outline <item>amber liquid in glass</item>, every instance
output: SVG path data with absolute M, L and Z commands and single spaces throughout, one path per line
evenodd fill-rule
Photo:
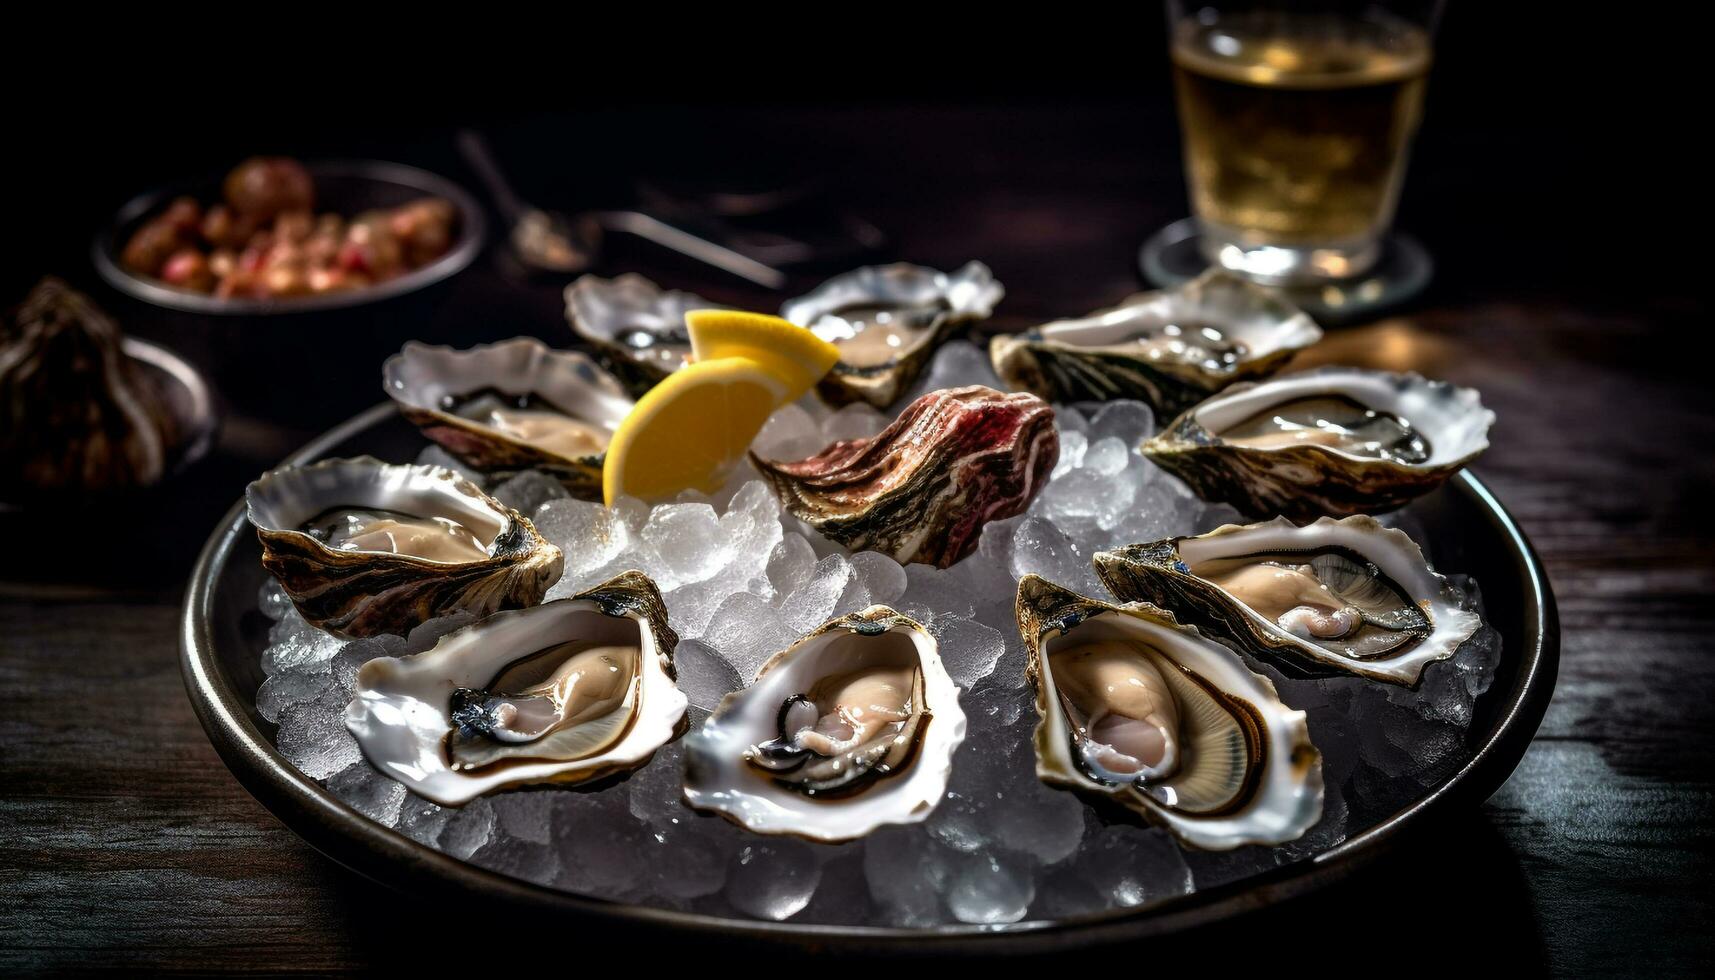
M 1404 22 L 1358 21 L 1325 14 L 1274 13 L 1225 17 L 1213 25 L 1184 20 L 1176 28 L 1172 53 L 1191 193 L 1211 260 L 1232 264 L 1216 254 L 1225 245 L 1330 251 L 1326 261 L 1297 271 L 1324 276 L 1354 275 L 1372 260 L 1380 237 L 1390 222 L 1402 179 L 1407 147 L 1419 120 L 1431 49 L 1428 32 Z

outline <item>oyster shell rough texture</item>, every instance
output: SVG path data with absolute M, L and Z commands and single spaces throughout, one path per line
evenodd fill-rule
M 1481 624 L 1479 615 L 1464 606 L 1460 595 L 1429 567 L 1419 547 L 1403 532 L 1361 515 L 1338 520 L 1323 518 L 1301 528 L 1285 518 L 1246 526 L 1228 525 L 1204 535 L 1168 539 L 1095 554 L 1095 567 L 1105 586 L 1122 600 L 1143 600 L 1175 611 L 1178 617 L 1214 635 L 1233 640 L 1255 655 L 1313 672 L 1347 672 L 1403 685 L 1416 685 L 1426 664 L 1451 657 Z
M 854 550 L 877 550 L 903 564 L 915 561 L 947 568 L 975 549 L 983 524 L 1021 513 L 1047 480 L 1059 456 L 1053 409 L 1032 394 L 1005 394 L 980 385 L 930 392 L 910 404 L 893 423 L 873 438 L 837 441 L 813 457 L 792 463 L 751 457 L 789 511 L 825 536 Z
M 950 274 L 906 263 L 861 268 L 832 278 L 804 296 L 785 302 L 780 316 L 809 329 L 841 349 L 842 358 L 821 382 L 818 390 L 825 401 L 836 406 L 862 400 L 878 408 L 886 408 L 911 386 L 941 342 L 960 324 L 989 317 L 1005 291 L 985 264 L 973 260 Z
M 1019 335 L 993 337 L 989 355 L 997 374 L 1016 390 L 1027 390 L 1056 403 L 1136 398 L 1148 403 L 1162 415 L 1176 414 L 1233 382 L 1270 375 L 1296 352 L 1320 340 L 1323 331 L 1305 314 L 1270 291 L 1223 270 L 1213 270 L 1175 289 L 1136 294 L 1117 305 L 1079 318 L 1048 323 Z
M 826 843 L 860 838 L 882 825 L 921 822 L 945 795 L 954 754 L 967 728 L 957 689 L 942 664 L 934 638 L 920 624 L 886 606 L 878 605 L 830 621 L 764 663 L 750 686 L 730 694 L 686 741 L 685 800 L 695 808 L 713 811 L 756 833 L 794 835 Z
M 662 288 L 640 275 L 628 273 L 611 279 L 586 274 L 565 289 L 566 315 L 574 333 L 595 347 L 605 366 L 622 380 L 632 395 L 639 396 L 686 363 L 691 351 L 683 315 L 690 310 L 726 308 L 694 294 Z
M 1483 452 L 1495 414 L 1482 406 L 1478 392 L 1418 376 L 1342 367 L 1330 367 L 1232 387 L 1181 414 L 1165 430 L 1141 446 L 1144 455 L 1185 481 L 1203 500 L 1228 503 L 1254 516 L 1285 515 L 1299 520 L 1392 510 L 1435 488 Z
M 1027 673 L 1035 688 L 1039 721 L 1036 730 L 1037 773 L 1044 782 L 1109 798 L 1170 831 L 1186 846 L 1221 851 L 1247 844 L 1276 845 L 1298 838 L 1320 818 L 1323 795 L 1321 756 L 1309 740 L 1305 714 L 1282 704 L 1271 681 L 1250 671 L 1236 653 L 1175 621 L 1171 614 L 1143 602 L 1116 606 L 1074 593 L 1031 574 L 1020 580 L 1016 614 L 1027 652 Z
M 277 468 L 250 484 L 246 492 L 247 514 L 262 544 L 262 564 L 280 583 L 306 621 L 337 636 L 362 637 L 385 633 L 405 634 L 424 621 L 463 609 L 479 615 L 536 603 L 562 573 L 562 551 L 544 539 L 529 521 L 446 467 L 385 464 L 368 456 Z
M 411 342 L 384 364 L 383 385 L 405 416 L 427 436 L 476 469 L 503 473 L 537 468 L 559 479 L 574 496 L 599 500 L 606 443 L 634 403 L 620 383 L 580 352 L 552 350 L 538 340 L 522 337 L 463 350 Z
M 163 478 L 178 426 L 162 395 L 124 351 L 118 325 L 87 298 L 52 276 L 38 283 L 17 310 L 13 324 L 0 323 L 0 499 L 21 500 L 32 496 L 107 491 L 152 485 Z
M 431 650 L 405 658 L 377 658 L 362 666 L 345 721 L 372 764 L 422 797 L 454 806 L 504 786 L 544 782 L 583 783 L 641 766 L 684 729 L 687 700 L 675 683 L 672 659 L 677 640 L 659 592 L 647 576 L 633 570 L 575 596 L 524 609 L 500 613 L 444 636 Z

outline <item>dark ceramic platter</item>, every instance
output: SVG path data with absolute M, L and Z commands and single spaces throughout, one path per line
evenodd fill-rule
M 932 931 L 764 922 L 625 905 L 585 898 L 502 876 L 440 853 L 365 818 L 295 769 L 273 746 L 273 728 L 254 710 L 268 623 L 255 606 L 264 577 L 258 544 L 238 503 L 209 540 L 194 572 L 184 608 L 182 646 L 184 680 L 198 716 L 225 762 L 251 792 L 288 826 L 332 859 L 379 882 L 416 895 L 552 916 L 594 927 L 640 927 L 821 949 L 930 952 L 1046 950 L 1166 934 L 1288 899 L 1340 879 L 1409 838 L 1432 814 L 1478 804 L 1505 782 L 1530 743 L 1553 691 L 1558 657 L 1558 623 L 1551 591 L 1537 555 L 1510 516 L 1477 477 L 1467 472 L 1412 507 L 1433 541 L 1440 568 L 1472 575 L 1481 583 L 1490 621 L 1503 637 L 1503 656 L 1491 689 L 1479 700 L 1467 743 L 1472 755 L 1441 787 L 1316 857 L 1231 883 L 1139 907 L 1068 920 L 1029 920 L 1002 927 L 945 925 Z M 386 403 L 323 435 L 287 462 L 369 454 L 387 460 L 411 461 L 425 445 L 417 432 Z

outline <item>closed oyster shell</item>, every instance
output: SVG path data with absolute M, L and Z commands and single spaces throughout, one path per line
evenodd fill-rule
M 1414 687 L 1428 663 L 1448 658 L 1482 625 L 1479 615 L 1464 606 L 1461 596 L 1427 564 L 1420 548 L 1402 530 L 1386 528 L 1370 517 L 1360 515 L 1338 520 L 1324 518 L 1302 527 L 1284 518 L 1246 526 L 1228 525 L 1204 535 L 1166 539 L 1095 554 L 1093 562 L 1104 585 L 1122 600 L 1143 600 L 1174 611 L 1179 618 L 1293 672 L 1314 674 L 1347 673 Z M 1366 575 L 1359 582 L 1343 586 L 1318 575 L 1331 597 L 1328 607 L 1351 609 L 1373 606 L 1358 593 L 1372 593 L 1396 608 L 1355 618 L 1338 636 L 1321 638 L 1299 626 L 1300 636 L 1281 624 L 1292 612 L 1272 617 L 1198 572 L 1244 565 L 1248 559 L 1285 564 L 1300 560 L 1307 565 L 1318 555 L 1349 556 Z M 1357 644 L 1365 633 L 1374 634 L 1373 654 Z
M 659 591 L 647 576 L 632 570 L 578 595 L 516 611 L 502 612 L 447 635 L 427 652 L 403 658 L 379 658 L 366 663 L 358 672 L 356 696 L 346 711 L 346 723 L 373 765 L 420 796 L 454 806 L 506 786 L 539 783 L 585 783 L 643 766 L 659 748 L 683 732 L 687 699 L 676 687 L 672 658 L 677 641 Z M 576 720 L 574 727 L 599 729 L 598 736 L 549 742 L 563 728 L 533 739 L 505 741 L 484 733 L 495 716 L 475 695 L 487 695 L 497 704 L 517 705 L 523 699 L 515 692 L 485 691 L 519 662 L 589 650 L 597 644 L 636 651 L 623 684 L 624 697 L 607 712 Z M 485 764 L 458 766 L 452 754 L 461 737 L 481 742 L 506 752 Z
M 818 392 L 828 404 L 839 405 L 860 401 L 885 409 L 911 386 L 935 350 L 957 326 L 989 317 L 1005 291 L 985 264 L 973 260 L 951 273 L 903 263 L 862 268 L 831 278 L 806 295 L 787 301 L 781 308 L 781 317 L 808 328 L 841 349 L 845 355 L 819 384 Z M 904 340 L 893 353 L 877 356 L 875 351 L 858 347 L 866 333 L 876 330 L 880 318 L 853 334 L 842 311 L 883 311 Z
M 566 315 L 574 334 L 594 347 L 604 364 L 637 398 L 686 362 L 691 352 L 683 314 L 691 310 L 725 308 L 690 292 L 663 289 L 641 275 L 628 273 L 611 279 L 586 274 L 565 290 Z
M 62 493 L 83 494 L 153 485 L 163 477 L 178 425 L 163 398 L 122 349 L 123 339 L 115 322 L 85 297 L 56 278 L 43 279 L 20 306 L 10 327 L 0 323 L 0 499 L 15 500 Z
M 686 741 L 685 799 L 694 808 L 712 811 L 756 833 L 793 835 L 827 844 L 861 837 L 883 825 L 914 823 L 926 818 L 945 795 L 954 753 L 965 737 L 966 718 L 958 702 L 958 691 L 942 664 L 934 637 L 920 624 L 886 606 L 878 605 L 829 621 L 765 663 L 749 686 L 730 694 Z M 873 668 L 916 671 L 906 718 L 883 727 L 871 746 L 803 764 L 864 769 L 833 789 L 817 790 L 795 777 L 802 769 L 769 768 L 754 761 L 764 745 L 785 735 L 791 705 L 804 702 L 824 683 Z M 806 724 L 817 717 L 811 709 Z
M 1269 290 L 1223 270 L 1212 270 L 1175 289 L 1135 294 L 1115 306 L 1075 319 L 1051 322 L 1021 334 L 992 338 L 989 354 L 997 374 L 1015 390 L 1027 390 L 1055 403 L 1133 399 L 1147 402 L 1161 415 L 1176 414 L 1232 383 L 1272 375 L 1291 355 L 1321 339 L 1322 332 L 1310 317 Z
M 1038 775 L 1044 782 L 1114 801 L 1166 829 L 1188 847 L 1222 851 L 1248 844 L 1276 845 L 1298 838 L 1320 819 L 1324 789 L 1320 754 L 1310 742 L 1305 715 L 1282 704 L 1271 681 L 1250 671 L 1233 651 L 1176 622 L 1171 614 L 1145 603 L 1114 605 L 1079 595 L 1030 574 L 1020 580 L 1016 614 L 1027 652 L 1027 674 L 1034 687 L 1039 720 L 1035 737 Z M 1131 724 L 1119 711 L 1099 721 L 1093 713 L 1078 722 L 1071 713 L 1094 707 L 1072 703 L 1075 686 L 1056 676 L 1056 653 L 1095 649 L 1155 680 L 1161 722 L 1168 726 L 1159 769 L 1126 776 L 1107 768 L 1106 744 L 1090 736 L 1112 717 Z
M 367 456 L 285 467 L 268 472 L 246 488 L 247 514 L 261 541 L 263 566 L 278 580 L 306 622 L 337 636 L 360 637 L 386 633 L 404 635 L 422 622 L 462 609 L 479 615 L 534 604 L 559 577 L 563 567 L 562 552 L 538 533 L 532 523 L 445 467 L 386 464 Z M 358 508 L 453 520 L 486 545 L 487 556 L 475 561 L 442 562 L 405 554 L 331 548 L 303 529 L 308 522 L 340 508 Z
M 1319 516 L 1385 512 L 1397 508 L 1441 484 L 1487 449 L 1494 413 L 1482 406 L 1478 392 L 1415 375 L 1342 367 L 1331 367 L 1279 377 L 1265 382 L 1238 384 L 1190 409 L 1140 448 L 1144 455 L 1185 481 L 1203 500 L 1229 503 L 1245 513 L 1260 516 L 1283 515 L 1303 522 Z M 1427 458 L 1414 462 L 1356 454 L 1331 446 L 1306 443 L 1265 447 L 1233 444 L 1222 437 L 1227 430 L 1268 410 L 1308 399 L 1343 398 L 1375 412 L 1388 413 L 1409 423 L 1428 443 Z
M 947 568 L 975 549 L 983 524 L 1021 513 L 1046 482 L 1059 456 L 1053 409 L 1032 394 L 1004 394 L 980 385 L 930 392 L 910 404 L 893 423 L 873 438 L 838 441 L 808 459 L 788 462 L 751 458 L 788 510 L 823 535 L 854 550 L 873 550 L 890 556 L 900 563 L 920 562 Z
M 558 479 L 575 496 L 599 501 L 605 450 L 567 455 L 517 437 L 456 412 L 450 403 L 485 392 L 516 398 L 532 398 L 600 434 L 603 444 L 634 404 L 621 384 L 580 352 L 552 350 L 538 340 L 522 337 L 463 350 L 411 342 L 383 365 L 383 386 L 406 417 L 430 438 L 476 469 L 502 474 L 538 468 Z

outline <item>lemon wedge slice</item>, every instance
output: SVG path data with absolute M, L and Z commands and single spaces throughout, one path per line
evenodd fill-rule
M 831 369 L 840 358 L 839 349 L 807 329 L 775 316 L 731 310 L 694 310 L 686 313 L 685 319 L 695 361 L 712 361 L 734 357 L 748 358 L 775 374 L 787 388 L 781 405 L 801 397 Z
M 656 501 L 690 488 L 711 492 L 721 485 L 727 468 L 742 457 L 771 414 L 783 403 L 789 388 L 775 373 L 748 358 L 733 357 L 692 363 L 672 374 L 644 395 L 624 418 L 609 443 L 603 469 L 603 495 L 609 507 L 623 495 Z

